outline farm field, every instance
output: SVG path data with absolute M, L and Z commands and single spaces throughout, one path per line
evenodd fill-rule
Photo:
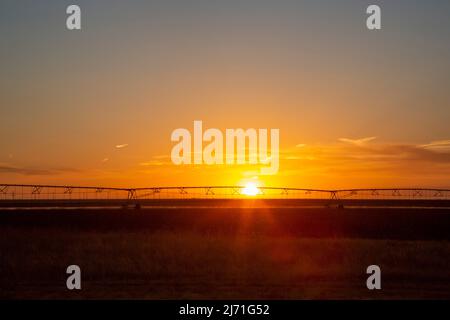
M 450 211 L 445 208 L 345 208 L 240 208 L 214 207 L 169 208 L 157 207 L 138 210 L 106 209 L 4 210 L 0 212 L 0 296 L 4 299 L 111 299 L 361 299 L 450 299 Z M 66 267 L 73 264 L 80 265 L 82 272 L 82 291 L 70 291 L 66 289 Z M 366 267 L 373 264 L 380 265 L 382 272 L 382 290 L 369 291 L 366 287 Z

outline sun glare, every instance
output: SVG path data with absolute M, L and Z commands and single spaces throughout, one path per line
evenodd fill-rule
M 260 192 L 256 184 L 249 182 L 251 183 L 247 183 L 245 187 L 242 190 L 242 194 L 248 196 L 255 196 L 259 194 Z

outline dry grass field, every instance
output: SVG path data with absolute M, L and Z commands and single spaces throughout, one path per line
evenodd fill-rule
M 450 243 L 448 238 L 449 215 L 446 210 L 424 212 L 404 209 L 344 209 L 232 209 L 199 209 L 75 210 L 3 211 L 0 215 L 0 298 L 7 299 L 93 298 L 194 299 L 417 299 L 450 299 Z M 82 270 L 82 291 L 70 291 L 66 289 L 66 266 L 78 264 Z M 382 291 L 369 291 L 366 287 L 366 267 L 372 264 L 380 265 L 382 272 Z

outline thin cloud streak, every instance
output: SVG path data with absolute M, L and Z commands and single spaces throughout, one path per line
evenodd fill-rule
M 449 151 L 450 149 L 450 140 L 440 140 L 436 141 L 433 141 L 428 144 L 423 145 L 419 146 L 425 149 L 430 149 L 438 151 Z
M 351 144 L 357 146 L 363 146 L 365 145 L 369 142 L 375 140 L 377 137 L 372 136 L 374 137 L 369 137 L 358 139 L 340 138 L 341 139 L 337 139 L 342 142 Z
M 16 174 L 30 176 L 43 176 L 56 175 L 73 172 L 78 172 L 78 170 L 70 168 L 47 168 L 25 167 L 21 167 L 6 165 L 0 165 L 0 173 L 11 174 Z

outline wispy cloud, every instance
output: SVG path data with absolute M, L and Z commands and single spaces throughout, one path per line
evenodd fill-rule
M 450 149 L 450 140 L 440 140 L 436 141 L 433 141 L 429 143 L 424 145 L 423 145 L 418 146 L 425 149 L 429 149 L 439 151 L 449 151 Z
M 122 149 L 125 148 L 129 146 L 129 144 L 121 144 L 114 146 L 118 149 Z
M 282 155 L 281 159 L 290 160 L 293 164 L 302 165 L 311 165 L 319 167 L 333 166 L 331 167 L 343 166 L 349 169 L 353 167 L 357 164 L 362 165 L 366 164 L 367 168 L 375 166 L 397 168 L 401 170 L 408 168 L 415 170 L 421 166 L 425 166 L 431 164 L 450 167 L 450 140 L 435 141 L 425 145 L 405 144 L 371 143 L 367 144 L 368 141 L 374 140 L 374 137 L 359 139 L 346 139 L 345 144 L 314 145 L 299 149 L 292 149 Z M 355 148 L 355 146 L 364 146 L 364 148 Z
M 372 136 L 374 137 L 369 137 L 357 139 L 342 138 L 338 139 L 338 140 L 342 142 L 351 144 L 357 146 L 363 146 L 367 144 L 367 143 L 376 139 L 376 137 Z
M 100 162 L 105 163 L 109 161 L 109 158 L 105 158 Z
M 78 170 L 70 168 L 48 168 L 26 167 L 21 167 L 8 165 L 0 164 L 0 173 L 13 174 L 17 174 L 31 176 L 41 176 L 56 175 L 69 172 L 77 172 Z
M 152 157 L 155 159 L 170 159 L 170 156 L 168 155 L 156 155 Z
M 161 166 L 166 164 L 166 163 L 161 161 L 151 160 L 152 161 L 142 162 L 138 164 L 141 166 Z
M 286 150 L 281 154 L 280 174 L 293 184 L 303 183 L 310 186 L 353 187 L 364 185 L 384 187 L 393 186 L 425 186 L 448 187 L 450 172 L 450 140 L 435 141 L 425 144 L 408 144 L 369 142 L 375 139 L 362 139 L 350 139 L 344 143 L 324 144 L 309 144 L 302 148 L 293 148 Z
M 172 158 L 168 155 L 156 155 L 152 157 L 152 160 L 146 161 L 139 163 L 140 166 L 147 166 L 145 167 L 154 166 L 167 166 L 172 164 L 171 159 Z

